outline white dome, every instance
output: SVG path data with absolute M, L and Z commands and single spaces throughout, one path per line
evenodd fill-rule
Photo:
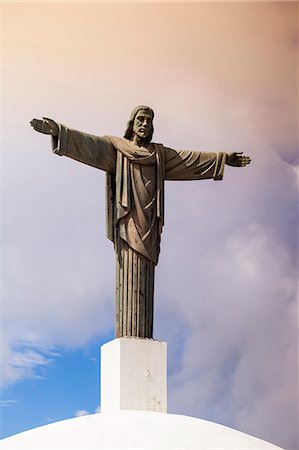
M 176 449 L 185 450 L 189 449 L 198 450 L 262 450 L 266 449 L 279 450 L 281 448 L 267 442 L 227 427 L 211 422 L 187 416 L 145 411 L 135 411 L 131 410 L 97 414 L 64 420 L 21 433 L 5 439 L 1 441 L 1 450 L 19 449 L 23 450 L 64 449 L 88 450 L 95 449 L 111 449 L 116 450 L 127 449 L 166 450 Z

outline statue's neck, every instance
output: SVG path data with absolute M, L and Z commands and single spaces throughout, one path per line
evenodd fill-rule
M 142 138 L 135 134 L 134 135 L 132 141 L 134 145 L 138 146 L 139 147 L 146 147 L 146 140 Z

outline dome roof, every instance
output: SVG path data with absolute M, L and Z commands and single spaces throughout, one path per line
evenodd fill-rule
M 266 449 L 279 450 L 279 447 L 262 440 L 224 426 L 211 422 L 187 416 L 146 411 L 135 411 L 131 410 L 97 414 L 74 418 L 61 421 L 24 432 L 5 439 L 1 441 L 1 449 L 5 450 L 14 449 L 30 450 L 57 449 L 89 449 L 110 449 L 119 450 L 123 449 L 154 450 L 172 449 L 215 450 L 231 450 L 232 448 L 240 450 L 262 450 Z

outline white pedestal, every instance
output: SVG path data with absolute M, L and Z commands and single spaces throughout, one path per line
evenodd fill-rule
M 144 410 L 162 412 L 167 412 L 167 343 L 153 340 L 127 337 L 123 337 L 109 342 L 105 344 L 101 347 L 101 412 L 107 412 L 123 410 Z

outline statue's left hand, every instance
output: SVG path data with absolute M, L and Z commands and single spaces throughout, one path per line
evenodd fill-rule
M 50 135 L 57 136 L 59 131 L 57 123 L 51 119 L 44 117 L 42 118 L 44 119 L 35 119 L 31 120 L 30 124 L 36 131 L 41 133 Z
M 226 157 L 226 164 L 230 166 L 241 167 L 243 167 L 249 164 L 250 164 L 251 160 L 250 157 L 246 156 L 243 156 L 243 152 L 235 152 L 231 153 L 228 153 Z

